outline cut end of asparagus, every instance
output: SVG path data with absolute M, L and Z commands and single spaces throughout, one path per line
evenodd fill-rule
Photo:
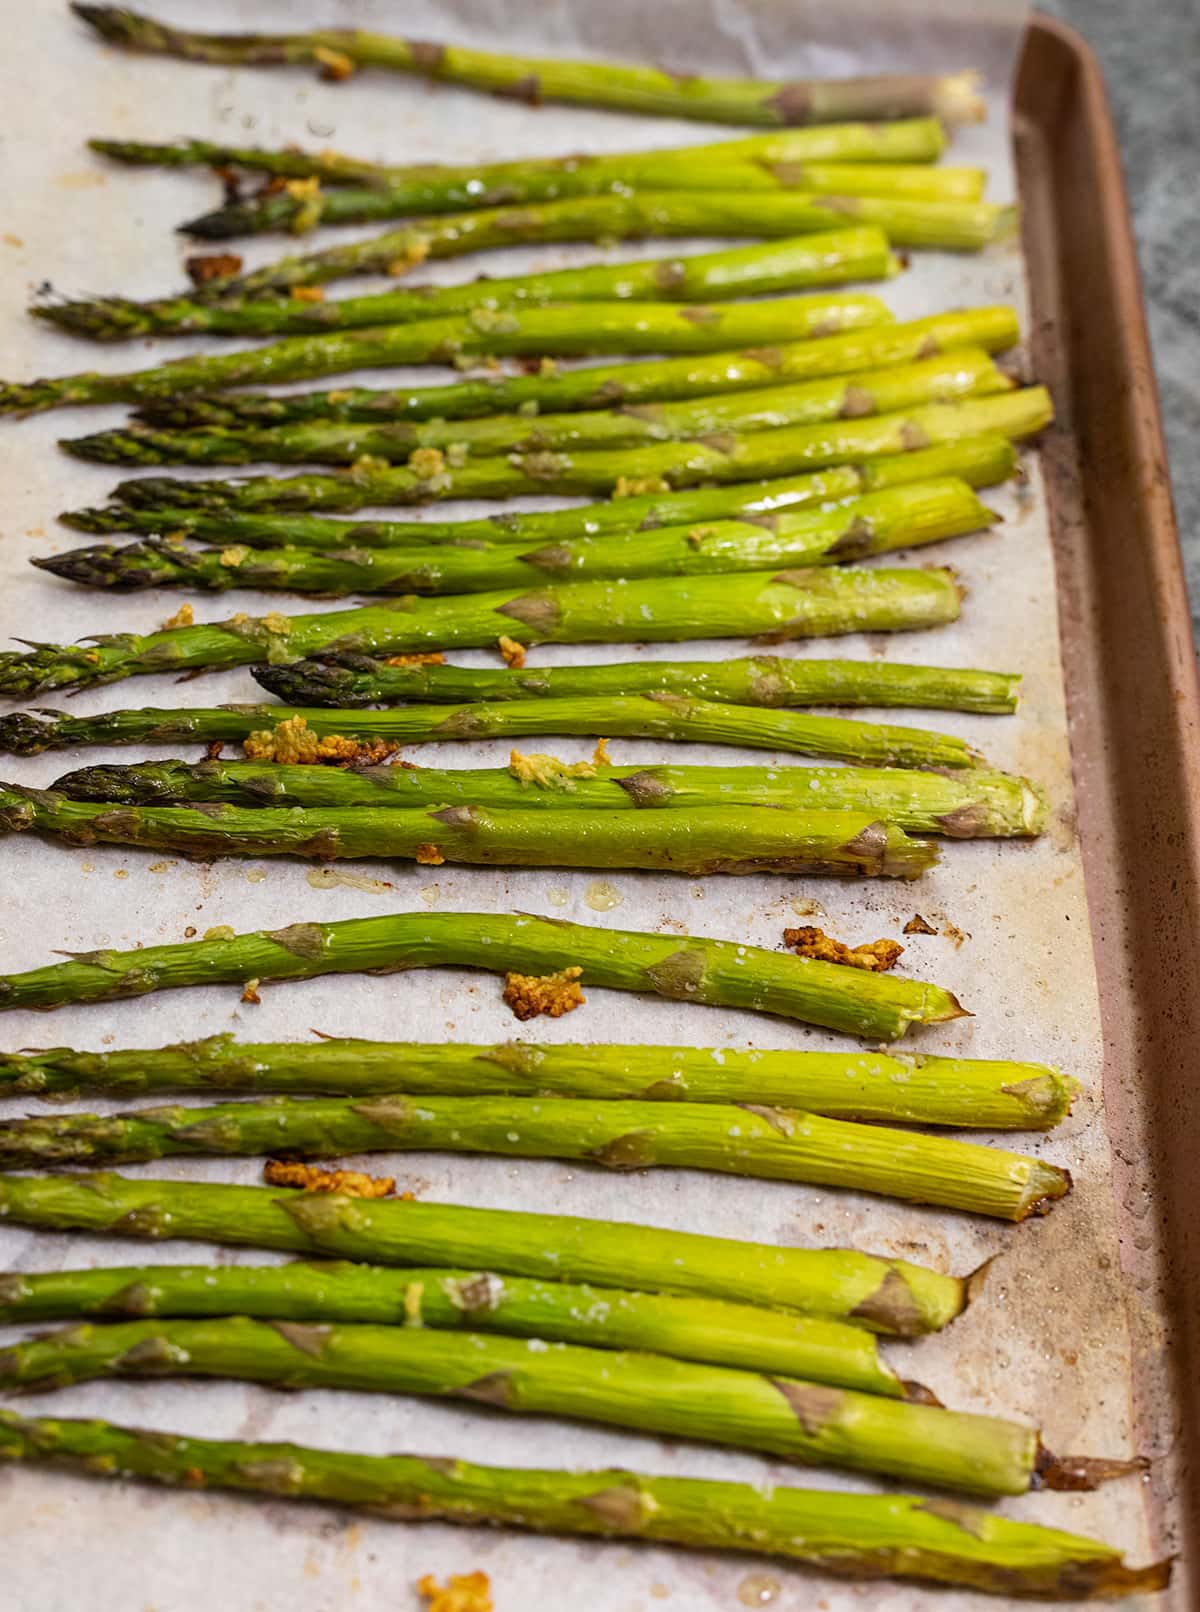
M 1072 1187 L 1072 1177 L 1068 1170 L 1034 1159 L 1022 1159 L 1022 1165 L 1028 1167 L 1029 1172 L 1020 1203 L 1013 1217 L 1018 1220 L 1048 1213 L 1055 1201 L 1067 1195 Z
M 932 97 L 934 114 L 943 123 L 951 125 L 985 121 L 987 114 L 986 103 L 982 95 L 983 79 L 980 71 L 969 69 L 941 77 L 935 84 Z

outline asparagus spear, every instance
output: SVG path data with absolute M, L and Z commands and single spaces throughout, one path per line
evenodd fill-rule
M 576 1098 L 391 1094 L 359 1099 L 277 1097 L 260 1102 L 135 1110 L 109 1116 L 68 1114 L 0 1122 L 0 1163 L 6 1168 L 31 1169 L 134 1163 L 174 1156 L 258 1156 L 278 1152 L 290 1156 L 325 1157 L 381 1151 L 440 1151 L 579 1160 L 619 1171 L 660 1167 L 703 1169 L 753 1178 L 847 1188 L 1016 1222 L 1045 1211 L 1071 1188 L 1069 1173 L 1037 1158 L 978 1144 L 825 1117 L 790 1108 L 619 1100 L 591 1103 Z
M 757 484 L 728 484 L 658 495 L 632 495 L 607 502 L 545 511 L 504 512 L 474 520 L 343 521 L 312 515 L 264 515 L 152 505 L 135 509 L 124 503 L 61 514 L 64 524 L 90 532 L 134 530 L 149 534 L 191 535 L 223 547 L 238 543 L 256 547 L 365 548 L 451 544 L 504 545 L 635 530 L 741 515 L 767 517 L 822 501 L 835 502 L 870 491 L 953 474 L 978 487 L 1003 481 L 1015 467 L 1016 453 L 1010 440 L 986 433 L 926 448 Z
M 198 300 L 285 292 L 295 287 L 318 286 L 365 274 L 402 275 L 421 263 L 497 248 L 575 241 L 598 242 L 723 236 L 765 238 L 837 231 L 853 224 L 879 228 L 893 246 L 977 252 L 1014 228 L 1014 209 L 982 201 L 934 201 L 884 196 L 772 193 L 737 189 L 639 191 L 423 217 L 363 240 L 280 258 L 246 274 L 212 279 L 192 294 Z
M 37 316 L 95 340 L 115 340 L 164 333 L 278 334 L 392 324 L 518 305 L 599 301 L 686 302 L 714 300 L 891 276 L 899 269 L 885 236 L 876 228 L 857 228 L 684 257 L 658 258 L 627 264 L 586 266 L 492 279 L 484 277 L 455 286 L 422 285 L 334 302 L 239 298 L 230 294 L 215 304 L 196 292 L 145 301 L 111 297 L 38 303 L 30 310 Z
M 336 1453 L 289 1444 L 235 1443 L 123 1428 L 98 1420 L 23 1419 L 0 1410 L 0 1460 L 48 1465 L 95 1477 L 130 1479 L 164 1485 L 323 1501 L 394 1520 L 418 1519 L 507 1526 L 538 1533 L 624 1538 L 776 1556 L 847 1576 L 915 1578 L 999 1593 L 1071 1600 L 1151 1592 L 1168 1586 L 1171 1561 L 1130 1569 L 1114 1547 L 1069 1533 L 999 1517 L 991 1511 L 904 1495 L 873 1496 L 685 1478 L 657 1478 L 621 1470 L 584 1473 L 476 1466 L 460 1460 Z
M 92 1317 L 102 1320 L 240 1315 L 287 1321 L 375 1323 L 498 1333 L 618 1349 L 632 1349 L 751 1370 L 779 1372 L 891 1398 L 918 1397 L 928 1392 L 902 1381 L 880 1356 L 874 1336 L 858 1326 L 722 1301 L 502 1276 L 489 1272 L 296 1261 L 282 1266 L 161 1265 L 69 1270 L 40 1274 L 0 1273 L 0 1317 L 6 1324 Z
M 645 869 L 696 875 L 763 873 L 917 878 L 937 862 L 937 848 L 868 812 L 786 811 L 771 808 L 712 806 L 670 812 L 494 811 L 470 803 L 430 808 L 245 808 L 225 803 L 190 807 L 118 806 L 71 801 L 50 791 L 0 784 L 0 833 L 32 831 L 73 844 L 131 845 L 202 858 L 293 855 L 321 862 L 370 858 L 507 866 Z
M 89 645 L 40 645 L 28 652 L 0 653 L 0 693 L 11 695 L 116 681 L 134 675 L 253 664 L 285 656 L 301 657 L 327 651 L 403 653 L 430 648 L 486 646 L 505 636 L 519 643 L 654 641 L 758 635 L 787 638 L 865 631 L 915 630 L 957 619 L 962 595 L 953 575 L 944 569 L 811 569 L 635 581 L 565 583 L 513 596 L 509 590 L 384 604 L 310 615 L 250 617 L 242 613 L 223 622 L 166 629 L 146 635 L 128 633 L 97 635 Z
M 995 1129 L 1048 1129 L 1064 1119 L 1080 1086 L 1072 1077 L 1040 1064 L 946 1058 L 920 1054 L 832 1053 L 666 1046 L 401 1043 L 325 1037 L 314 1043 L 238 1043 L 227 1033 L 153 1049 L 81 1052 L 63 1048 L 0 1055 L 0 1095 L 51 1098 L 87 1091 L 115 1098 L 168 1091 L 332 1094 L 366 1096 L 401 1090 L 412 1093 L 521 1095 L 727 1103 L 806 1108 L 831 1117 Z
M 725 141 L 605 156 L 573 154 L 554 158 L 525 158 L 502 164 L 454 166 L 439 164 L 382 165 L 330 150 L 311 152 L 292 146 L 276 149 L 228 145 L 195 138 L 164 143 L 100 139 L 87 141 L 91 150 L 127 165 L 162 167 L 210 166 L 244 168 L 283 178 L 317 178 L 327 185 L 414 185 L 413 202 L 419 212 L 528 199 L 514 194 L 511 186 L 544 175 L 547 184 L 570 183 L 580 168 L 629 163 L 668 163 L 690 185 L 696 162 L 757 162 L 767 167 L 787 163 L 870 164 L 932 164 L 945 152 L 946 136 L 939 118 L 926 116 L 880 123 L 855 122 L 796 128 Z M 506 187 L 502 194 L 489 195 L 487 187 L 500 182 Z
M 1037 386 L 946 404 L 928 404 L 892 414 L 744 433 L 722 432 L 686 442 L 668 442 L 615 451 L 543 452 L 450 464 L 436 449 L 414 455 L 414 463 L 401 467 L 365 460 L 348 470 L 278 479 L 260 476 L 231 481 L 204 481 L 149 477 L 117 484 L 116 499 L 138 507 L 186 507 L 217 511 L 273 512 L 294 510 L 353 511 L 368 505 L 425 503 L 442 499 L 564 494 L 608 494 L 623 486 L 647 484 L 665 492 L 708 482 L 740 482 L 912 451 L 994 430 L 1015 438 L 1037 433 L 1054 417 L 1046 389 Z
M 865 811 L 912 832 L 947 834 L 955 838 L 1032 835 L 1041 831 L 1046 807 L 1038 789 L 1025 779 L 973 768 L 957 773 L 884 768 L 837 768 L 566 765 L 549 756 L 528 757 L 515 753 L 509 768 L 453 769 L 377 766 L 347 770 L 272 762 L 206 760 L 193 766 L 177 761 L 89 767 L 60 777 L 51 788 L 69 799 L 125 805 L 158 805 L 222 801 L 250 809 L 271 806 L 381 808 L 460 805 L 497 809 L 605 810 L 761 806 L 810 811 Z
M 565 966 L 582 967 L 581 984 L 779 1015 L 866 1038 L 898 1039 L 912 1023 L 941 1023 L 966 1012 L 951 993 L 932 983 L 842 967 L 728 941 L 597 928 L 529 915 L 454 913 L 401 913 L 329 923 L 298 922 L 281 929 L 122 952 L 108 949 L 71 955 L 73 960 L 24 973 L 0 975 L 0 1010 L 107 1001 L 195 984 L 262 982 L 350 972 L 395 972 L 434 966 L 464 967 L 541 977 Z
M 861 309 L 859 326 L 835 334 L 740 352 L 602 365 L 537 375 L 489 375 L 433 387 L 396 389 L 348 388 L 289 394 L 239 394 L 155 399 L 144 404 L 136 417 L 150 424 L 169 427 L 271 425 L 331 420 L 394 424 L 404 420 L 461 419 L 507 411 L 522 411 L 525 415 L 645 403 L 815 379 L 908 362 L 966 346 L 980 346 L 993 353 L 1013 345 L 1020 335 L 1014 312 L 1005 306 L 971 308 L 893 324 L 883 322 L 869 323 L 870 309 Z M 484 282 L 490 293 L 499 282 Z
M 977 121 L 985 115 L 975 71 L 943 75 L 899 74 L 852 78 L 775 81 L 703 77 L 642 66 L 552 58 L 531 58 L 342 28 L 285 34 L 206 34 L 178 29 L 123 8 L 75 2 L 71 9 L 109 42 L 127 48 L 213 64 L 264 66 L 314 64 L 339 77 L 360 67 L 377 67 L 465 85 L 528 102 L 559 101 L 710 121 L 771 127 L 835 122 L 857 118 L 875 120 L 932 115 L 946 122 Z
M 407 744 L 455 739 L 563 734 L 587 737 L 655 737 L 683 741 L 723 743 L 875 763 L 885 767 L 938 767 L 974 770 L 981 755 L 957 736 L 899 725 L 874 724 L 775 709 L 725 705 L 661 692 L 640 696 L 474 703 L 456 707 L 429 706 L 360 713 L 350 726 L 374 737 Z M 284 667 L 262 669 L 262 680 L 285 695 L 290 688 Z M 339 712 L 333 730 L 348 727 Z
M 769 195 L 797 191 L 814 196 L 894 198 L 898 200 L 979 203 L 987 178 L 980 168 L 926 165 L 776 162 L 729 157 L 718 147 L 686 148 L 688 161 L 680 161 L 678 150 L 624 156 L 565 159 L 575 165 L 547 173 L 536 164 L 504 163 L 480 167 L 477 195 L 464 195 L 470 181 L 372 179 L 369 183 L 325 190 L 291 186 L 231 201 L 178 227 L 182 233 L 207 240 L 274 231 L 303 234 L 320 225 L 378 222 L 420 214 L 617 193 L 630 189 L 653 192 L 702 190 L 743 191 Z M 532 171 L 516 175 L 512 170 L 524 167 Z
M 0 748 L 22 755 L 87 744 L 169 743 L 238 740 L 275 728 L 268 751 L 278 755 L 279 726 L 289 723 L 282 736 L 321 737 L 334 735 L 371 744 L 567 731 L 571 727 L 592 738 L 603 722 L 623 734 L 728 743 L 885 766 L 972 768 L 968 788 L 981 799 L 990 792 L 974 770 L 981 757 L 961 739 L 933 731 L 798 713 L 737 708 L 671 696 L 628 698 L 618 710 L 614 699 L 535 701 L 413 711 L 338 711 L 259 705 L 167 709 L 139 708 L 75 717 L 51 710 L 17 712 L 0 717 Z M 981 818 L 980 811 L 972 811 L 966 825 Z M 1023 816 L 1038 814 L 1026 805 L 1020 808 Z M 451 727 L 438 732 L 447 716 Z
M 966 483 L 951 478 L 862 496 L 829 510 L 807 510 L 773 517 L 770 525 L 732 521 L 554 544 L 523 552 L 519 544 L 475 550 L 442 545 L 421 549 L 312 550 L 303 548 L 198 550 L 152 538 L 124 546 L 97 545 L 34 558 L 32 564 L 75 583 L 128 590 L 170 586 L 217 592 L 238 588 L 309 593 L 332 597 L 367 593 L 456 594 L 554 581 L 700 575 L 767 570 L 796 565 L 830 565 L 977 532 L 996 519 Z
M 907 1261 L 882 1259 L 847 1249 L 806 1250 L 602 1220 L 411 1201 L 355 1199 L 286 1189 L 125 1177 L 108 1173 L 85 1176 L 0 1176 L 0 1206 L 8 1223 L 151 1239 L 182 1238 L 389 1265 L 462 1267 L 569 1283 L 592 1283 L 746 1303 L 850 1323 L 882 1334 L 910 1337 L 942 1329 L 973 1299 L 980 1275 L 962 1280 Z
M 916 707 L 1008 714 L 1016 710 L 1019 674 L 869 660 L 805 659 L 767 655 L 711 661 L 630 661 L 596 665 L 483 669 L 431 663 L 399 665 L 352 654 L 329 660 L 289 663 L 288 689 L 309 704 L 344 707 L 419 702 L 470 702 L 551 697 L 564 698 L 668 692 L 726 703 L 773 707 L 804 705 Z
M 742 344 L 756 345 L 833 333 L 839 329 L 881 322 L 878 299 L 863 293 L 830 293 L 802 297 L 684 307 L 647 303 L 600 302 L 511 309 L 474 308 L 468 315 L 426 319 L 357 331 L 290 337 L 255 348 L 185 357 L 142 370 L 123 373 L 86 372 L 25 383 L 0 383 L 0 412 L 30 413 L 61 406 L 171 398 L 181 393 L 306 378 L 359 369 L 422 363 L 446 364 L 469 357 L 581 355 L 612 353 L 707 353 Z
M 352 465 L 367 455 L 373 460 L 405 463 L 418 448 L 445 450 L 452 458 L 639 446 L 724 432 L 748 432 L 893 412 L 913 406 L 1009 392 L 1014 384 L 982 349 L 966 348 L 946 355 L 854 375 L 641 406 L 540 415 L 535 421 L 517 413 L 467 421 L 404 422 L 391 425 L 318 421 L 264 428 L 158 430 L 135 421 L 125 427 L 59 441 L 62 448 L 79 459 L 118 464 L 240 464 L 260 461 Z
M 0 1350 L 0 1380 L 12 1391 L 41 1391 L 74 1383 L 124 1377 L 207 1377 L 291 1387 L 333 1387 L 463 1399 L 519 1413 L 565 1416 L 769 1453 L 794 1462 L 833 1465 L 986 1496 L 1018 1494 L 1043 1486 L 1086 1488 L 1141 1469 L 1140 1461 L 1058 1459 L 1044 1449 L 1036 1429 L 1016 1422 L 806 1382 L 649 1355 L 553 1343 L 532 1351 L 527 1340 L 350 1323 L 317 1324 L 231 1319 L 129 1321 L 100 1327 L 85 1323 Z

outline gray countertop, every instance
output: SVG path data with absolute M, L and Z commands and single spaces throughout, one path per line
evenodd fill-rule
M 1090 43 L 1103 64 L 1118 130 L 1141 264 L 1195 630 L 1200 643 L 1200 188 L 1197 184 L 1197 163 L 1200 158 L 1200 0 L 1150 0 L 1142 7 L 1127 0 L 1043 0 L 1040 7 L 1076 28 Z

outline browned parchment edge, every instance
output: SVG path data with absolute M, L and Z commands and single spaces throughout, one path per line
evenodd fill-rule
M 1112 1146 L 1122 1265 L 1130 1298 L 1137 1445 L 1157 1457 L 1151 1472 L 1151 1514 L 1163 1546 L 1183 1554 L 1170 1606 L 1200 1608 L 1200 1124 L 1200 690 L 1140 285 L 1119 157 L 1099 63 L 1078 34 L 1040 15 L 1031 23 L 1015 87 L 1015 127 L 1025 252 L 1030 278 L 1032 367 L 1053 389 L 1060 420 L 1042 450 L 1052 525 L 1077 811 L 1100 990 L 1106 1118 Z

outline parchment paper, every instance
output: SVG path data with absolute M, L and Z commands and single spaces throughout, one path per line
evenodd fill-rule
M 950 843 L 942 867 L 917 885 L 679 878 L 345 864 L 336 882 L 297 863 L 229 862 L 210 867 L 114 849 L 69 850 L 22 839 L 0 845 L 4 882 L 0 969 L 35 967 L 55 949 L 165 942 L 219 923 L 240 929 L 414 909 L 546 911 L 601 925 L 730 936 L 770 947 L 801 912 L 852 942 L 898 931 L 914 911 L 964 939 L 912 937 L 903 966 L 952 988 L 977 1016 L 910 1038 L 914 1049 L 1054 1060 L 1081 1077 L 1087 1093 L 1053 1139 L 1027 1143 L 1075 1172 L 1076 1192 L 1048 1218 L 1015 1229 L 857 1196 L 682 1172 L 619 1176 L 557 1164 L 409 1154 L 368 1160 L 426 1198 L 606 1216 L 806 1246 L 852 1244 L 964 1271 L 999 1255 L 984 1300 L 945 1334 L 891 1355 L 955 1406 L 1040 1420 L 1052 1448 L 1118 1455 L 1130 1453 L 1128 1346 L 1099 1099 L 1100 1042 L 1086 909 L 1073 817 L 1050 546 L 1035 455 L 1025 484 L 986 494 L 1004 520 L 994 531 L 915 558 L 955 563 L 970 589 L 961 624 L 932 633 L 796 645 L 795 654 L 847 654 L 1015 669 L 1026 677 L 1019 719 L 900 713 L 967 736 L 998 764 L 1038 777 L 1056 805 L 1051 829 L 1038 844 Z M 87 155 L 88 134 L 324 144 L 388 160 L 452 160 L 727 139 L 734 130 L 563 108 L 530 109 L 369 72 L 339 88 L 299 72 L 239 74 L 103 51 L 57 6 L 8 7 L 3 154 L 7 208 L 0 250 L 5 377 L 151 362 L 147 344 L 100 351 L 33 325 L 21 308 L 47 276 L 61 292 L 168 290 L 183 278 L 172 226 L 213 201 L 209 175 L 122 172 Z M 312 1508 L 87 1483 L 43 1472 L 3 1470 L 3 1608 L 52 1612 L 200 1612 L 201 1608 L 371 1612 L 410 1606 L 419 1574 L 486 1569 L 501 1612 L 570 1600 L 597 1612 L 748 1606 L 899 1611 L 933 1604 L 935 1591 L 888 1585 L 847 1586 L 750 1559 L 367 1522 Z M 461 0 L 438 4 L 200 4 L 174 0 L 169 17 L 202 26 L 288 28 L 328 19 L 454 39 L 660 60 L 725 72 L 797 73 L 977 63 L 989 71 L 991 121 L 957 136 L 951 160 L 988 163 L 994 199 L 1012 197 L 1005 101 L 1022 12 L 1015 0 L 968 7 L 914 1 L 825 7 L 750 0 L 589 7 L 584 0 Z M 311 1392 L 288 1396 L 231 1384 L 96 1384 L 24 1403 L 31 1412 L 91 1414 L 200 1434 L 297 1439 L 367 1451 L 406 1449 L 518 1464 L 623 1465 L 650 1471 L 867 1488 L 871 1485 L 723 1450 L 396 1398 Z M 380 979 L 341 978 L 264 991 L 261 1007 L 240 1005 L 236 989 L 191 991 L 45 1017 L 9 1013 L 0 1026 L 2 1045 L 138 1046 L 230 1029 L 247 1038 L 303 1038 L 310 1032 L 491 1041 L 515 1032 L 494 977 L 442 971 Z M 102 501 L 115 476 L 57 454 L 54 439 L 116 422 L 117 410 L 79 410 L 1 426 L 4 633 L 61 641 L 98 628 L 152 629 L 177 607 L 179 595 L 95 596 L 31 571 L 26 559 L 81 540 L 54 523 L 57 509 Z M 758 1017 L 596 992 L 575 1016 L 528 1027 L 538 1041 L 615 1039 L 793 1047 L 842 1046 L 834 1037 Z M 885 293 L 902 319 L 959 304 L 1026 300 L 1020 250 L 1011 243 L 971 259 L 924 253 Z M 267 1254 L 29 1234 L 9 1227 L 0 1239 L 0 1263 L 27 1269 L 182 1259 L 270 1260 Z M 1145 1560 L 1150 1549 L 1138 1485 L 1130 1481 L 1093 1496 L 1033 1495 L 1004 1504 L 1005 1513 L 1092 1532 Z M 243 672 L 184 683 L 145 678 L 78 696 L 72 710 L 259 698 L 258 686 Z M 630 741 L 612 746 L 619 761 L 787 762 L 787 757 Z M 39 784 L 86 760 L 134 760 L 139 750 L 9 761 L 9 776 Z M 166 1162 L 143 1173 L 253 1183 L 258 1162 Z M 489 273 L 581 261 L 585 250 L 558 247 L 491 254 Z M 455 745 L 414 754 L 448 765 L 503 764 L 505 747 Z M 198 619 L 281 607 L 279 595 L 196 602 Z M 537 649 L 535 664 L 625 658 L 628 647 Z M 470 259 L 421 275 L 448 282 L 480 271 Z M 997 1604 L 972 1595 L 940 1594 L 947 1610 Z M 369 384 L 441 378 L 427 371 L 362 377 Z M 737 654 L 738 643 L 688 645 L 689 656 Z M 251 245 L 252 264 L 285 249 L 277 238 Z M 527 744 L 576 758 L 582 740 Z M 612 249 L 613 259 L 654 255 L 646 245 Z M 157 343 L 154 358 L 200 345 Z

